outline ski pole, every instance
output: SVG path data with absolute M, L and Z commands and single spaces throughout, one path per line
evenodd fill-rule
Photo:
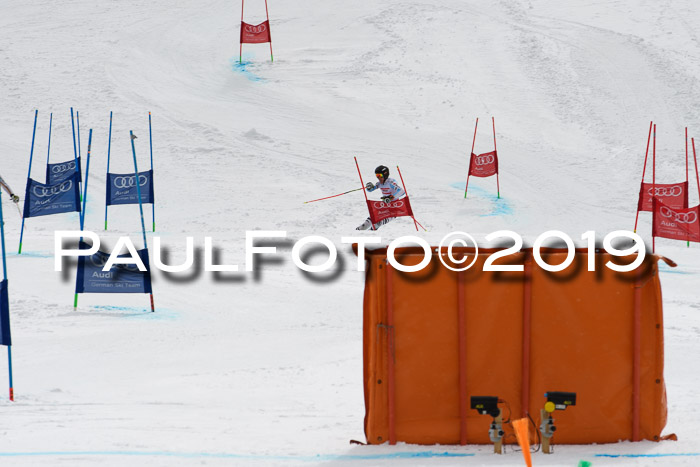
M 339 196 L 350 193 L 356 191 L 362 190 L 366 187 L 363 187 L 355 189 L 342 193 L 323 198 L 313 200 L 304 202 L 303 204 L 305 204 L 313 202 L 327 199 Z

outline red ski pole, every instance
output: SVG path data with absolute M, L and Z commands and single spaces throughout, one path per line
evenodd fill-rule
M 303 204 L 305 204 L 322 200 L 324 200 L 339 196 L 350 193 L 356 191 L 362 190 L 365 187 L 361 187 L 361 188 L 354 189 L 346 192 L 326 197 L 309 201 L 304 202 Z

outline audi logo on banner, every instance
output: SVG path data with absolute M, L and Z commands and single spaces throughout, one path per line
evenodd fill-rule
M 34 195 L 40 198 L 48 197 L 57 195 L 61 193 L 67 192 L 71 189 L 73 184 L 71 180 L 67 180 L 58 185 L 50 186 L 49 187 L 35 186 L 33 190 Z
M 131 188 L 135 186 L 135 176 L 119 176 L 114 178 L 113 184 L 117 189 Z M 148 176 L 141 174 L 139 176 L 139 185 L 142 186 L 146 185 L 148 182 Z
M 679 223 L 686 224 L 691 224 L 697 222 L 697 214 L 693 211 L 685 213 L 678 213 L 666 207 L 662 206 L 660 209 L 660 213 L 663 217 L 670 218 Z
M 265 24 L 259 24 L 261 25 L 254 26 L 250 25 L 246 25 L 244 29 L 247 33 L 255 34 L 259 34 L 266 31 L 267 29 Z
M 648 193 L 650 196 L 665 197 L 676 197 L 681 195 L 683 191 L 682 187 L 678 186 L 672 187 L 653 187 L 649 188 Z
M 94 267 L 101 269 L 103 269 L 103 268 L 107 261 L 108 256 L 107 255 L 103 255 L 98 253 L 91 256 L 90 257 L 90 261 Z
M 376 209 L 389 208 L 402 208 L 404 205 L 403 201 L 398 200 L 400 201 L 395 201 L 391 203 L 387 204 L 381 201 L 377 201 L 373 203 L 373 204 Z
M 477 166 L 481 166 L 490 164 L 494 163 L 495 159 L 494 155 L 490 155 L 486 156 L 477 156 L 475 159 L 475 163 Z
M 71 162 L 67 162 L 54 165 L 51 169 L 52 173 L 57 174 L 65 172 L 69 170 L 74 170 L 76 166 L 74 161 L 69 161 Z

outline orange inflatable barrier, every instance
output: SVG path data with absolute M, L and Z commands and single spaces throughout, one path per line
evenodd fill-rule
M 536 424 L 547 391 L 577 392 L 577 406 L 553 413 L 558 428 L 553 441 L 558 444 L 612 443 L 621 440 L 658 440 L 666 422 L 667 409 L 663 367 L 663 331 L 661 291 L 657 263 L 660 257 L 647 255 L 643 264 L 632 272 L 619 273 L 604 266 L 609 261 L 618 264 L 630 263 L 635 257 L 618 258 L 605 253 L 595 253 L 595 272 L 587 272 L 588 258 L 586 250 L 576 250 L 575 261 L 562 272 L 547 272 L 533 261 L 532 250 L 524 250 L 504 258 L 509 264 L 524 264 L 524 272 L 483 272 L 484 260 L 496 250 L 479 250 L 475 264 L 465 272 L 453 272 L 440 263 L 434 247 L 430 264 L 420 272 L 404 273 L 387 263 L 387 249 L 365 250 L 367 264 L 364 303 L 363 333 L 365 432 L 369 444 L 404 442 L 418 444 L 489 444 L 488 430 L 492 419 L 469 408 L 470 396 L 497 396 L 507 403 L 503 418 L 521 418 L 531 414 Z M 425 256 L 422 247 L 396 248 L 395 257 L 403 265 L 418 265 Z M 542 249 L 542 258 L 549 264 L 561 264 L 566 256 L 566 249 Z M 509 423 L 504 425 L 506 443 L 517 442 Z M 456 256 L 474 254 L 473 248 L 455 248 Z

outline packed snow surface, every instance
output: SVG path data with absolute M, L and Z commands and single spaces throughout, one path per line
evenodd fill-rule
M 362 299 L 364 279 L 347 244 L 341 243 L 367 216 L 360 191 L 309 205 L 302 202 L 358 188 L 356 155 L 366 181 L 378 164 L 400 168 L 418 220 L 429 230 L 418 234 L 434 244 L 452 230 L 467 231 L 482 241 L 488 233 L 506 228 L 520 233 L 529 245 L 540 233 L 557 228 L 577 239 L 591 229 L 599 235 L 633 226 L 649 121 L 657 122 L 657 182 L 685 180 L 685 126 L 691 136 L 700 135 L 700 3 L 691 0 L 594 2 L 498 1 L 269 1 L 274 63 L 268 45 L 245 45 L 239 64 L 239 3 L 217 0 L 34 1 L 1 0 L 0 13 L 0 173 L 22 197 L 30 154 L 34 109 L 39 110 L 31 174 L 42 181 L 48 147 L 49 116 L 52 112 L 51 162 L 73 158 L 70 107 L 80 112 L 81 152 L 85 159 L 89 128 L 93 133 L 85 228 L 99 233 L 107 246 L 123 234 L 142 244 L 137 206 L 110 207 L 108 232 L 104 232 L 104 196 L 110 110 L 114 112 L 110 167 L 115 172 L 134 170 L 128 132 L 133 129 L 140 168 L 149 167 L 148 112 L 152 111 L 157 231 L 174 264 L 184 259 L 185 238 L 191 235 L 201 256 L 205 236 L 211 236 L 221 264 L 238 264 L 241 272 L 154 273 L 155 314 L 144 295 L 81 295 L 74 310 L 75 268 L 53 272 L 53 231 L 79 229 L 77 213 L 27 219 L 21 255 L 16 254 L 22 220 L 3 193 L 9 275 L 16 402 L 0 401 L 0 465 L 477 465 L 523 465 L 520 452 L 494 456 L 489 446 L 353 446 L 347 440 L 363 439 L 362 348 Z M 590 446 L 557 446 L 554 455 L 534 454 L 535 465 L 576 465 L 581 458 L 597 465 L 697 465 L 700 459 L 698 386 L 700 382 L 700 245 L 657 239 L 657 251 L 679 263 L 675 270 L 662 265 L 669 417 L 665 433 L 677 433 L 679 442 L 648 442 Z M 291 263 L 291 244 L 306 235 L 322 235 L 337 243 L 343 261 L 335 275 L 304 275 Z M 495 116 L 500 168 L 500 199 L 496 199 L 496 179 L 470 179 L 468 200 L 462 198 L 475 120 L 479 116 L 475 153 L 493 150 L 491 116 Z M 267 257 L 256 273 L 244 272 L 245 231 L 287 231 L 276 256 Z M 405 217 L 379 230 L 384 242 L 416 231 Z M 266 18 L 262 0 L 247 0 L 246 22 L 257 24 Z M 638 232 L 650 242 L 651 214 L 641 213 Z M 698 204 L 691 152 L 690 203 Z M 151 207 L 144 213 L 151 248 Z

